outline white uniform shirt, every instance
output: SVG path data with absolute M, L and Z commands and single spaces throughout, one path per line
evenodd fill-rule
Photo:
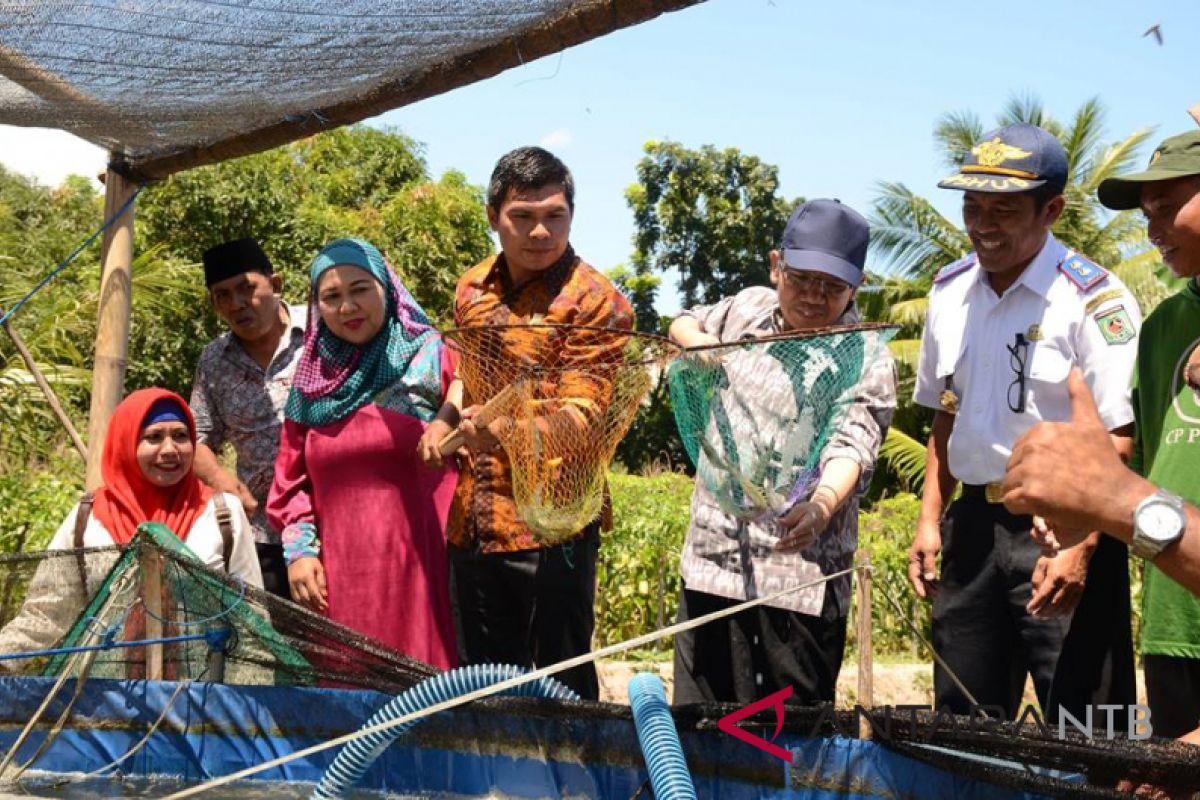
M 41 565 L 32 580 L 22 609 L 0 632 L 0 653 L 14 653 L 50 648 L 65 634 L 83 609 L 84 596 L 77 586 L 62 586 L 62 573 L 47 563 Z M 261 590 L 263 583 L 254 543 L 254 534 L 239 498 L 225 492 L 224 498 L 231 513 L 233 538 L 228 573 Z M 186 537 L 185 546 L 208 567 L 224 572 L 223 541 L 216 518 L 214 504 L 211 499 Z M 115 542 L 92 511 L 84 531 L 83 544 L 86 548 L 111 547 Z M 74 545 L 75 518 L 80 508 L 77 504 L 63 522 L 47 547 L 48 551 L 72 549 Z M 94 557 L 87 560 L 88 592 L 94 592 L 115 561 L 116 555 L 105 558 Z M 0 661 L 0 668 L 20 666 L 23 662 Z M 68 570 L 72 579 L 77 579 L 74 570 Z
M 972 485 L 1001 481 L 1015 441 L 1039 420 L 1064 421 L 1071 417 L 1066 382 L 1071 366 L 1079 366 L 1096 400 L 1102 421 L 1110 430 L 1133 422 L 1130 389 L 1141 319 L 1137 303 L 1126 287 L 1111 273 L 1084 287 L 1100 268 L 1086 261 L 1084 280 L 1073 280 L 1061 267 L 1073 254 L 1051 235 L 1033 262 L 1002 296 L 998 296 L 973 258 L 942 270 L 931 292 L 921 346 L 915 400 L 920 405 L 942 410 L 941 396 L 948 383 L 958 398 L 958 410 L 949 442 L 949 469 L 956 479 Z M 1025 351 L 1025 412 L 1014 414 L 1009 405 L 1017 400 L 1013 359 L 1007 347 L 1015 345 L 1018 333 L 1030 342 Z

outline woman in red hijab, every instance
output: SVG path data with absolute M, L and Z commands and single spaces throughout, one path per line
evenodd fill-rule
M 217 521 L 214 495 L 193 473 L 195 426 L 190 408 L 180 396 L 164 389 L 150 388 L 133 392 L 119 404 L 110 421 L 101 466 L 103 486 L 97 491 L 83 530 L 82 545 L 89 548 L 128 544 L 142 522 L 164 523 L 207 567 L 228 572 L 254 587 L 262 588 L 262 579 L 249 522 L 237 496 L 225 493 L 222 498 L 231 515 L 232 543 L 227 566 L 224 557 L 224 540 Z M 33 581 L 21 612 L 0 633 L 0 652 L 21 652 L 51 647 L 72 623 L 80 610 L 75 602 L 67 602 L 67 587 L 61 586 L 61 576 L 42 575 L 40 569 Z M 61 550 L 75 548 L 77 520 L 83 504 L 77 505 L 68 515 L 46 549 Z M 102 574 L 88 576 L 89 592 L 93 591 Z M 78 598 L 81 594 L 71 586 L 71 598 Z

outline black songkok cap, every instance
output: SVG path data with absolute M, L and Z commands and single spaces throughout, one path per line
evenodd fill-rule
M 204 268 L 206 287 L 246 272 L 257 272 L 267 275 L 274 275 L 273 265 L 254 238 L 243 238 L 218 245 L 205 251 L 202 257 Z

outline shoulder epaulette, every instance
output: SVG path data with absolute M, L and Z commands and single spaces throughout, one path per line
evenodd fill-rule
M 1105 280 L 1108 276 L 1107 270 L 1088 259 L 1072 251 L 1057 267 L 1080 292 L 1086 293 Z
M 952 263 L 941 269 L 934 277 L 933 283 L 938 284 L 944 282 L 968 269 L 975 264 L 976 259 L 973 253 L 960 260 Z

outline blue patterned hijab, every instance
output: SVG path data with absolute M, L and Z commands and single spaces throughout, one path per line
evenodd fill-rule
M 399 280 L 379 249 L 364 241 L 355 239 L 338 239 L 322 249 L 310 266 L 309 320 L 303 350 L 285 410 L 286 418 L 312 427 L 339 422 L 367 403 L 376 402 L 428 422 L 440 406 L 442 391 L 441 370 L 442 340 L 426 314 Z M 334 335 L 321 318 L 317 305 L 317 289 L 321 276 L 332 267 L 352 265 L 368 272 L 384 287 L 386 307 L 384 323 L 377 335 L 368 343 L 357 346 Z

